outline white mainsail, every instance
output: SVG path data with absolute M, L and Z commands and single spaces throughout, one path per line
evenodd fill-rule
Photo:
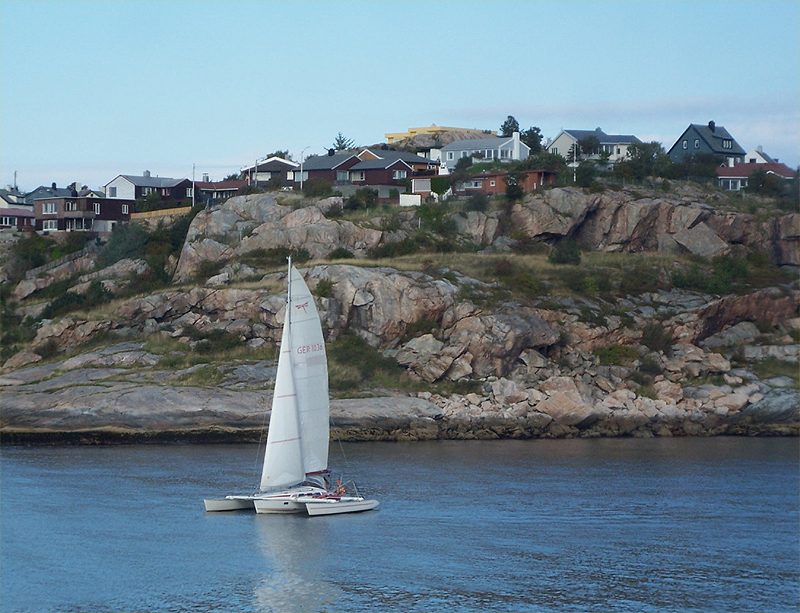
M 327 470 L 329 435 L 329 411 L 327 365 L 321 324 L 313 298 L 301 275 L 290 263 L 289 270 L 288 296 L 265 456 L 260 487 L 261 491 L 298 484 L 304 480 L 306 474 Z

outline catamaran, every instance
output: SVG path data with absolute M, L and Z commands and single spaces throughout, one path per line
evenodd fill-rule
M 254 509 L 258 513 L 306 513 L 310 515 L 326 515 L 371 510 L 379 505 L 378 501 L 362 497 L 353 483 L 354 492 L 349 492 L 339 481 L 333 486 L 328 468 L 329 424 L 330 419 L 327 362 L 320 319 L 312 296 L 302 276 L 293 266 L 289 257 L 287 284 L 287 299 L 272 407 L 260 484 L 255 494 L 228 495 L 221 499 L 204 499 L 206 512 Z

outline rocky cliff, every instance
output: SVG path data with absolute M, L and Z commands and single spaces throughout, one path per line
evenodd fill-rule
M 270 359 L 253 357 L 221 364 L 203 359 L 197 339 L 221 333 L 265 354 L 277 343 L 284 314 L 284 274 L 243 264 L 243 256 L 279 247 L 307 250 L 316 261 L 302 271 L 316 297 L 329 343 L 354 334 L 376 355 L 400 365 L 425 391 L 404 393 L 373 385 L 361 392 L 372 397 L 334 402 L 334 422 L 343 438 L 376 439 L 753 434 L 797 434 L 800 414 L 796 379 L 783 374 L 798 362 L 798 282 L 791 274 L 776 285 L 723 296 L 674 289 L 601 296 L 542 289 L 524 296 L 426 260 L 425 271 L 322 263 L 333 250 L 343 247 L 359 258 L 381 245 L 412 235 L 413 212 L 390 231 L 380 219 L 358 224 L 325 215 L 341 202 L 333 198 L 303 208 L 279 203 L 276 193 L 239 197 L 196 215 L 175 268 L 173 288 L 114 302 L 100 310 L 39 322 L 35 340 L 3 365 L 2 430 L 5 440 L 32 440 L 40 436 L 140 440 L 195 437 L 216 440 L 254 436 L 269 400 L 274 371 Z M 740 245 L 765 252 L 782 265 L 797 265 L 798 220 L 796 214 L 761 222 L 740 213 L 722 213 L 694 194 L 677 199 L 635 197 L 627 192 L 592 194 L 568 188 L 530 194 L 511 211 L 516 238 L 501 237 L 498 213 L 464 212 L 453 219 L 459 237 L 495 252 L 524 237 L 543 242 L 571 236 L 608 252 L 654 251 L 708 258 Z M 143 260 L 127 260 L 97 271 L 92 260 L 15 287 L 19 313 L 36 318 L 43 307 L 35 292 L 54 280 L 73 279 L 72 291 L 81 292 L 94 281 L 113 293 L 148 268 Z M 198 282 L 197 275 L 208 261 L 217 263 L 216 275 Z M 173 343 L 165 353 L 147 350 L 155 338 Z M 42 361 L 41 347 L 61 347 L 61 353 Z M 647 338 L 655 330 L 662 336 L 658 344 Z

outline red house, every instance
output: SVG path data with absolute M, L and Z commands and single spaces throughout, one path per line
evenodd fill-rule
M 458 196 L 478 191 L 484 192 L 489 195 L 502 194 L 506 192 L 506 182 L 507 172 L 484 172 L 470 177 L 469 181 L 456 184 L 455 192 Z M 521 171 L 519 174 L 523 177 L 521 185 L 525 192 L 532 191 L 554 183 L 557 176 L 556 172 L 542 169 Z

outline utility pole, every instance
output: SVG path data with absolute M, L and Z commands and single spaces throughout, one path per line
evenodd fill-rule
M 302 191 L 303 189 L 304 173 L 303 174 L 304 154 L 305 150 L 306 150 L 311 147 L 310 146 L 306 146 L 301 152 L 301 156 L 300 171 L 301 174 L 300 179 L 300 190 Z
M 195 165 L 193 162 L 192 183 L 192 207 L 196 206 L 195 205 L 195 194 L 196 190 L 195 183 Z

